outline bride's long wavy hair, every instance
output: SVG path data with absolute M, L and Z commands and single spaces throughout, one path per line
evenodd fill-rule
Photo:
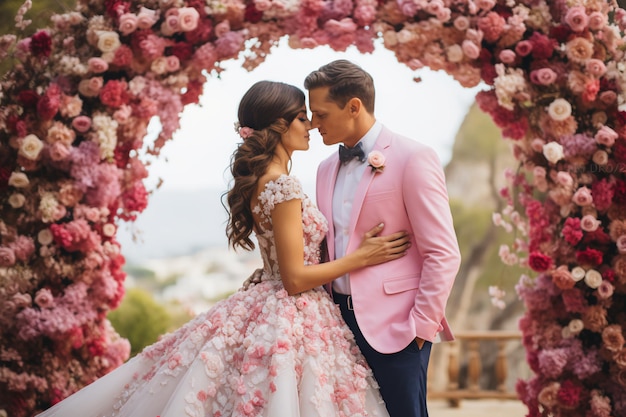
M 283 134 L 301 111 L 305 103 L 304 93 L 297 87 L 281 82 L 261 81 L 254 84 L 244 95 L 240 102 L 238 112 L 238 125 L 253 130 L 251 134 L 243 139 L 231 157 L 230 169 L 232 177 L 232 188 L 226 193 L 229 215 L 226 231 L 230 247 L 252 250 L 256 247 L 250 236 L 253 232 L 254 222 L 251 205 L 251 201 L 256 190 L 259 178 L 265 173 Z

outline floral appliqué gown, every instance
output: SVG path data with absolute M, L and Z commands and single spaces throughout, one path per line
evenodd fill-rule
M 321 287 L 290 297 L 283 286 L 279 273 L 270 215 L 274 205 L 292 199 L 300 199 L 302 203 L 302 224 L 304 232 L 304 260 L 306 264 L 318 264 L 320 259 L 320 245 L 328 228 L 326 220 L 303 192 L 300 183 L 293 177 L 284 175 L 268 183 L 261 195 L 255 211 L 263 221 L 257 236 L 264 267 L 246 281 L 239 291 L 198 316 L 176 331 L 168 334 L 120 367 L 42 413 L 40 417 L 157 417 L 224 417 L 228 416 L 301 417 L 329 417 L 388 416 L 372 375 L 337 307 Z

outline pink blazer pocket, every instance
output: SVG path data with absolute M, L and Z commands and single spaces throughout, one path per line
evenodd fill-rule
M 384 292 L 387 294 L 394 294 L 419 288 L 419 279 L 416 275 L 412 275 L 384 281 L 383 284 Z

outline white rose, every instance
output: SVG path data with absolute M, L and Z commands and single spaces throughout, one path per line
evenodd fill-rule
M 449 62 L 454 63 L 460 62 L 463 59 L 464 55 L 463 51 L 460 45 L 455 44 L 450 46 L 449 46 L 446 51 L 447 58 Z
M 8 185 L 12 186 L 16 188 L 22 188 L 27 187 L 30 183 L 28 178 L 27 175 L 21 172 L 13 172 L 10 177 L 8 183 Z
M 598 288 L 601 284 L 603 279 L 602 278 L 601 274 L 597 271 L 593 269 L 591 269 L 587 271 L 587 272 L 584 279 L 585 283 L 591 288 L 594 289 Z
M 574 267 L 571 271 L 571 275 L 574 280 L 578 282 L 584 278 L 586 274 L 584 269 L 582 267 L 576 266 L 578 267 Z
M 548 113 L 551 118 L 556 121 L 562 121 L 568 118 L 571 114 L 572 107 L 570 103 L 566 100 L 562 98 L 557 98 L 549 105 L 548 109 Z
M 399 43 L 406 43 L 412 41 L 415 37 L 414 33 L 412 31 L 405 29 L 403 29 L 397 33 L 397 39 Z
M 603 166 L 607 164 L 609 159 L 608 154 L 606 151 L 602 150 L 598 150 L 593 154 L 592 159 L 592 161 L 596 164 L 600 166 Z
M 116 229 L 115 225 L 110 223 L 108 223 L 104 225 L 102 230 L 104 235 L 104 236 L 111 237 L 115 235 Z
M 37 238 L 38 242 L 42 245 L 49 245 L 53 240 L 53 235 L 50 229 L 46 228 L 39 231 Z
M 21 207 L 24 205 L 25 201 L 25 196 L 22 194 L 18 193 L 14 193 L 9 197 L 8 202 L 11 207 L 16 209 Z
M 39 156 L 44 146 L 43 142 L 36 136 L 32 134 L 30 134 L 23 138 L 19 151 L 20 155 L 30 160 L 36 160 Z
M 543 153 L 547 160 L 553 164 L 557 163 L 559 160 L 563 159 L 564 155 L 563 149 L 562 145 L 556 142 L 549 142 L 543 146 Z
M 584 328 L 584 324 L 582 320 L 578 319 L 575 319 L 571 320 L 567 327 L 571 333 L 575 335 L 580 333 Z
M 167 58 L 165 57 L 157 57 L 151 64 L 151 70 L 155 73 L 160 75 L 165 73 L 167 70 Z
M 117 50 L 121 44 L 119 38 L 118 32 L 106 31 L 98 31 L 98 39 L 97 46 L 100 51 L 104 53 L 113 52 Z
M 393 30 L 388 30 L 383 33 L 383 42 L 386 48 L 392 47 L 398 44 L 397 32 Z

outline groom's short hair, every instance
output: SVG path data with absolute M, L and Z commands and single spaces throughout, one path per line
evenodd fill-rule
M 345 59 L 340 59 L 327 64 L 312 72 L 305 78 L 304 85 L 307 90 L 324 87 L 329 87 L 329 98 L 337 104 L 340 108 L 344 108 L 348 101 L 354 97 L 359 98 L 369 113 L 373 115 L 375 104 L 375 91 L 373 79 L 371 75 L 359 66 Z

